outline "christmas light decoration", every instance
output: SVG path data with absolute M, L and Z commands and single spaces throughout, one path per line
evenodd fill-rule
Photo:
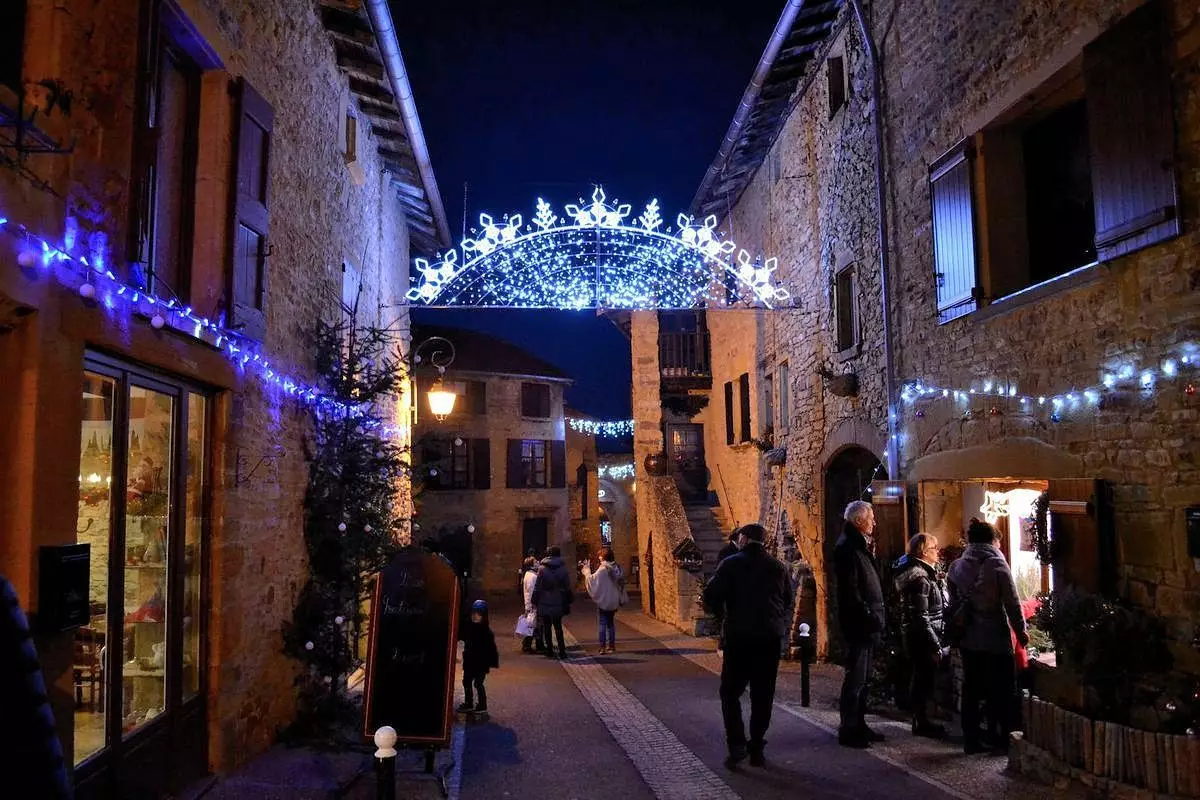
M 698 222 L 688 215 L 679 215 L 675 232 L 665 231 L 657 200 L 651 200 L 637 220 L 627 222 L 632 206 L 608 201 L 602 188 L 596 187 L 590 200 L 564 206 L 566 217 L 560 218 L 546 201 L 539 197 L 532 221 L 527 225 L 519 213 L 498 221 L 490 214 L 480 214 L 479 225 L 459 246 L 432 260 L 414 259 L 418 280 L 408 294 L 409 301 L 436 307 L 461 307 L 655 309 L 663 310 L 744 305 L 769 308 L 789 300 L 788 292 L 776 284 L 777 259 L 760 261 L 718 234 L 715 215 Z
M 322 411 L 358 415 L 362 409 L 336 401 L 313 386 L 277 370 L 264 355 L 257 343 L 194 312 L 192 308 L 173 299 L 163 300 L 146 293 L 144 288 L 121 281 L 105 264 L 105 240 L 101 233 L 93 233 L 89 238 L 87 254 L 75 251 L 80 248 L 77 225 L 68 218 L 65 244 L 60 247 L 37 235 L 25 226 L 13 223 L 0 213 L 0 228 L 20 241 L 21 249 L 17 258 L 18 265 L 27 271 L 36 268 L 52 273 L 65 286 L 111 313 L 121 312 L 148 320 L 155 330 L 168 327 L 180 334 L 204 343 L 220 351 L 241 371 L 255 375 L 266 385 Z
M 566 421 L 572 430 L 589 435 L 605 436 L 618 438 L 632 435 L 634 428 L 634 420 L 600 421 L 586 419 L 567 417 Z
M 607 465 L 600 465 L 598 469 L 598 474 L 600 478 L 608 477 L 614 480 L 623 480 L 633 478 L 635 474 L 635 466 L 632 462 L 627 464 Z

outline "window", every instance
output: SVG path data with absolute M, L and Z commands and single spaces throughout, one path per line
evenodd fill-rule
M 773 184 L 778 182 L 782 176 L 782 142 L 777 142 L 770 155 L 769 168 L 770 173 L 769 175 L 770 179 Z
M 774 395 L 774 375 L 768 374 L 763 377 L 762 392 L 762 398 L 763 402 L 761 423 L 762 429 L 761 433 L 764 440 L 771 441 L 773 437 L 773 427 L 775 414 Z
M 362 287 L 360 275 L 358 269 L 348 261 L 343 261 L 342 272 L 341 306 L 344 313 L 351 317 L 355 317 Z
M 858 337 L 857 292 L 855 270 L 852 264 L 836 272 L 834 283 L 834 308 L 836 323 L 837 348 L 840 354 L 845 355 L 856 348 L 859 342 Z
M 1123 255 L 1179 235 L 1172 103 L 1162 4 L 1151 0 L 1087 46 L 1080 55 L 989 126 L 933 164 L 930 174 L 939 321 L 944 322 L 972 311 L 983 296 L 995 301 L 1093 264 Z
M 779 416 L 777 429 L 782 434 L 786 434 L 790 426 L 790 387 L 789 364 L 785 361 L 779 367 L 778 373 L 779 389 Z
M 451 443 L 449 476 L 449 488 L 462 489 L 470 488 L 471 484 L 470 459 L 470 446 L 468 441 L 461 438 L 456 438 Z
M 743 373 L 738 380 L 740 415 L 740 421 L 739 442 L 749 442 L 752 438 L 749 377 L 747 373 Z
M 547 483 L 547 459 L 545 442 L 538 440 L 523 440 L 521 444 L 521 465 L 522 485 L 529 487 L 545 487 Z
M 426 468 L 425 488 L 441 490 L 490 489 L 490 441 L 486 439 L 466 439 L 460 436 L 449 439 L 438 437 L 427 439 L 421 443 L 421 462 Z
M 174 29 L 166 19 L 153 21 L 151 34 L 145 43 L 139 83 L 139 125 L 136 135 L 136 159 L 131 232 L 136 278 L 157 298 L 187 302 L 189 295 L 191 253 L 193 240 L 195 180 L 199 115 L 200 68 L 176 41 Z
M 548 384 L 530 383 L 521 383 L 521 412 L 523 417 L 543 419 L 550 419 L 550 388 Z
M 20 91 L 21 79 L 26 8 L 27 0 L 8 0 L 0 5 L 0 83 Z
M 734 395 L 733 382 L 725 382 L 724 387 L 726 443 L 732 446 L 735 442 L 734 411 Z
M 826 71 L 829 105 L 829 116 L 831 120 L 836 114 L 847 102 L 847 90 L 844 57 L 840 55 L 827 58 Z
M 485 381 L 472 380 L 465 383 L 465 406 L 467 413 L 478 416 L 486 415 L 487 411 L 487 385 Z
M 509 439 L 508 443 L 507 464 L 507 488 L 566 488 L 566 454 L 565 441 Z

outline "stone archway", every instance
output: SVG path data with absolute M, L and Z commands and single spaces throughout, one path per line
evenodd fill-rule
M 838 620 L 837 586 L 833 566 L 833 550 L 843 526 L 843 513 L 846 505 L 853 500 L 869 499 L 865 491 L 872 480 L 887 480 L 886 468 L 871 450 L 853 443 L 838 450 L 828 462 L 824 474 L 824 531 L 823 546 L 825 581 L 824 638 L 829 659 L 838 662 L 844 651 Z

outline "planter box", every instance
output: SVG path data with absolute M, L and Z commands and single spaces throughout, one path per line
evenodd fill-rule
M 1200 798 L 1200 738 L 1149 732 L 1114 723 L 1092 720 L 1030 695 L 1023 702 L 1024 732 L 1014 734 L 1010 756 L 1010 766 L 1033 777 L 1059 785 L 1071 780 L 1078 781 L 1094 793 L 1105 796 L 1157 798 L 1163 796 Z

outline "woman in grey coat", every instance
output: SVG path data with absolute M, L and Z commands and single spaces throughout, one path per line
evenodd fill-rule
M 1015 710 L 1015 669 L 1011 630 L 1023 647 L 1029 642 L 1026 627 L 1011 570 L 998 546 L 999 536 L 991 524 L 973 518 L 967 532 L 968 544 L 963 554 L 951 567 L 949 573 L 949 619 L 953 619 L 965 605 L 966 623 L 958 646 L 962 656 L 964 675 L 961 712 L 965 751 L 969 754 L 982 752 L 984 748 L 980 726 L 980 701 L 986 701 L 989 730 L 997 730 L 1002 738 L 992 744 L 1001 751 L 1006 748 Z

